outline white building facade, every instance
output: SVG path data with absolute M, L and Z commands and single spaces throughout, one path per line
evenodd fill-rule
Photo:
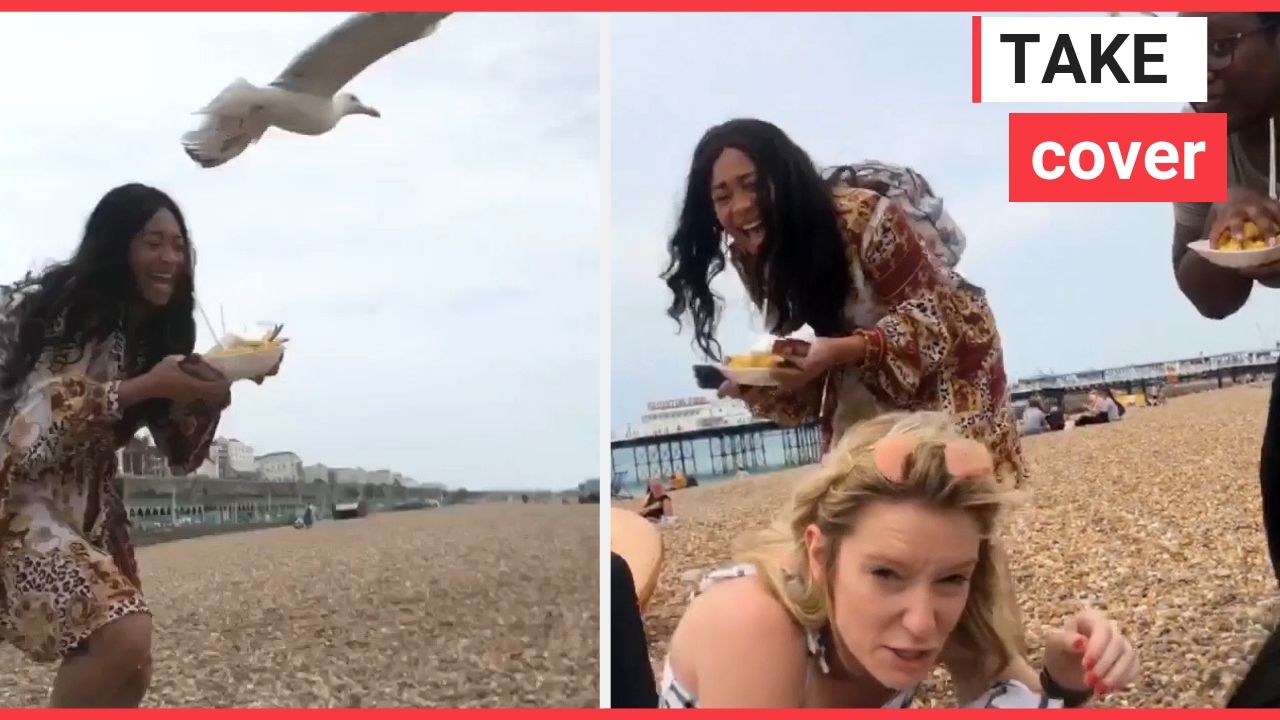
M 647 411 L 642 417 L 642 427 L 637 431 L 628 432 L 628 437 L 672 434 L 719 426 L 744 424 L 752 421 L 753 417 L 747 405 L 739 400 L 727 398 L 690 397 L 678 399 L 651 402 L 647 404 Z
M 337 484 L 363 484 L 367 482 L 366 478 L 368 473 L 360 468 L 333 468 L 331 471 L 333 479 Z
M 292 452 L 277 452 L 268 454 L 255 458 L 255 469 L 265 481 L 272 482 L 296 482 L 302 480 L 304 476 L 302 461 L 298 455 Z
M 217 464 L 220 477 L 233 477 L 237 474 L 253 474 L 256 470 L 256 465 L 252 447 L 235 439 L 218 438 L 214 441 L 211 455 Z

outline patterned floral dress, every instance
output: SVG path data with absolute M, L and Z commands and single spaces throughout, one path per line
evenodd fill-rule
M 1000 481 L 1020 488 L 1026 473 L 1004 368 L 1001 344 L 993 313 L 982 291 L 968 283 L 949 267 L 947 249 L 938 233 L 924 234 L 900 204 L 869 190 L 839 187 L 832 192 L 847 240 L 846 261 L 850 270 L 852 294 L 843 311 L 848 326 L 866 339 L 868 350 L 862 365 L 837 369 L 797 390 L 761 387 L 743 388 L 744 399 L 755 414 L 789 426 L 820 420 L 827 445 L 857 422 L 888 410 L 949 412 L 963 434 L 986 445 L 992 453 Z M 759 292 L 749 286 L 748 259 L 731 250 L 732 260 L 758 307 L 762 306 Z
M 936 241 L 934 249 L 947 267 L 954 268 L 959 262 L 967 244 L 965 235 L 949 214 L 941 197 L 937 196 L 928 181 L 912 168 L 867 159 L 854 165 L 847 165 L 831 169 L 828 174 L 835 183 L 872 190 L 898 203 L 921 236 Z
M 146 419 L 127 420 L 119 404 L 119 383 L 147 370 L 127 358 L 125 334 L 121 329 L 99 343 L 84 343 L 73 349 L 48 349 L 30 374 L 11 390 L 0 389 L 0 638 L 38 662 L 54 662 L 76 649 L 96 630 L 121 616 L 148 612 L 129 536 L 129 523 L 122 496 L 115 452 L 145 423 L 176 471 L 191 472 L 204 461 L 221 413 L 190 409 Z M 0 291 L 0 367 L 15 350 L 18 322 L 14 312 L 29 291 Z

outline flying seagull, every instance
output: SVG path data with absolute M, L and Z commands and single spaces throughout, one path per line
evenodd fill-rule
M 358 114 L 381 117 L 377 110 L 364 104 L 351 92 L 339 92 L 347 83 L 379 59 L 410 43 L 431 35 L 449 12 L 361 13 L 346 20 L 298 55 L 268 87 L 258 87 L 241 78 L 233 82 L 197 113 L 206 116 L 199 128 L 183 135 L 180 141 L 188 156 L 204 168 L 217 167 L 236 157 L 253 144 L 271 127 L 302 135 L 318 135 L 331 131 L 344 116 Z

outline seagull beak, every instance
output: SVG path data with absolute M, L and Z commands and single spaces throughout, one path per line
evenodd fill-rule
M 380 118 L 381 116 L 380 112 L 374 108 L 366 106 L 362 106 L 360 112 L 369 116 L 376 118 Z

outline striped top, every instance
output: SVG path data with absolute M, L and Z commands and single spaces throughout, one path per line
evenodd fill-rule
M 962 707 L 974 709 L 1054 709 L 1064 707 L 1061 700 L 1047 697 L 1030 689 L 1024 684 L 1015 680 L 1003 680 L 997 682 L 979 697 Z M 698 707 L 697 698 L 673 674 L 669 658 L 665 661 L 659 688 L 659 709 L 690 709 Z M 741 564 L 713 571 L 704 577 L 695 595 L 700 594 L 715 583 L 755 575 L 755 567 L 750 564 Z M 814 630 L 805 628 L 806 652 L 823 674 L 829 672 L 824 645 L 820 634 Z M 912 707 L 918 687 L 912 687 L 895 694 L 881 709 L 903 709 Z

